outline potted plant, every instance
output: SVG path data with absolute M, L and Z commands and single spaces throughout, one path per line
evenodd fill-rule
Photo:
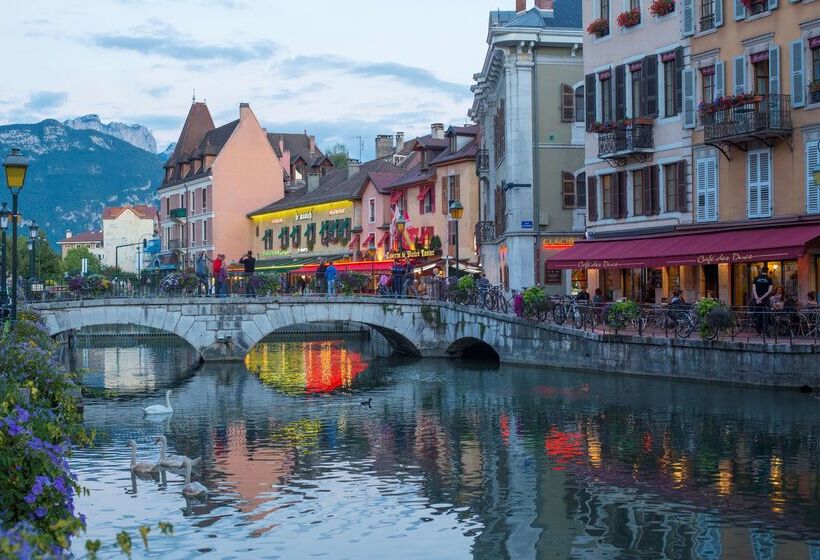
M 820 79 L 814 80 L 808 84 L 808 88 L 810 100 L 811 103 L 815 103 L 820 102 Z
M 537 287 L 526 288 L 523 294 L 523 312 L 525 317 L 530 319 L 543 320 L 546 318 L 548 309 L 548 301 L 544 292 L 541 288 Z
M 634 119 L 634 124 L 641 125 L 652 125 L 654 122 L 654 118 L 646 116 L 639 116 Z
M 633 8 L 633 9 L 623 12 L 618 16 L 617 21 L 618 25 L 623 28 L 627 28 L 635 26 L 639 24 L 641 20 L 641 13 L 640 8 Z
M 437 235 L 433 235 L 429 243 L 429 248 L 437 255 L 441 254 L 442 243 L 440 237 Z
M 591 131 L 597 133 L 603 133 L 610 132 L 616 128 L 616 124 L 613 122 L 608 122 L 604 123 L 600 122 L 594 122 L 590 128 Z
M 588 25 L 587 30 L 588 33 L 595 36 L 599 38 L 608 34 L 609 32 L 609 24 L 608 19 L 604 18 L 599 18 L 594 20 Z
M 622 300 L 614 303 L 610 305 L 605 315 L 607 324 L 614 330 L 616 334 L 625 327 L 632 321 L 636 320 L 640 315 L 640 309 L 634 301 L 628 300 Z
M 649 10 L 652 15 L 656 17 L 661 17 L 673 12 L 675 8 L 675 4 L 674 0 L 654 0 L 650 5 Z

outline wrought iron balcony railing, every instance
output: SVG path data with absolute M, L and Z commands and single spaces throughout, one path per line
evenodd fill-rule
M 650 153 L 654 150 L 653 131 L 653 124 L 633 123 L 627 124 L 619 123 L 612 130 L 599 133 L 599 157 L 623 157 L 638 153 Z
M 743 140 L 770 136 L 778 136 L 791 131 L 793 127 L 790 114 L 791 100 L 789 95 L 769 94 L 757 97 L 746 103 L 702 114 L 701 118 L 704 128 L 705 141 L 720 140 Z
M 168 250 L 178 250 L 183 248 L 183 241 L 180 239 L 170 239 L 168 240 L 168 244 L 167 246 Z
M 480 221 L 476 223 L 475 230 L 476 243 L 479 245 L 486 243 L 493 242 L 496 238 L 496 226 L 495 222 L 489 221 Z
M 481 148 L 477 151 L 476 158 L 476 174 L 479 175 L 488 173 L 490 164 L 489 161 L 489 150 L 485 148 Z

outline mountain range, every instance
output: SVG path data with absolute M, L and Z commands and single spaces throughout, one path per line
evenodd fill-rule
M 101 211 L 104 206 L 132 204 L 155 204 L 155 192 L 162 179 L 163 172 L 162 165 L 173 150 L 172 145 L 160 154 L 156 154 L 156 140 L 144 126 L 119 123 L 102 124 L 96 115 L 88 115 L 64 123 L 50 119 L 34 124 L 15 124 L 0 126 L 0 150 L 4 155 L 12 148 L 20 148 L 30 159 L 25 185 L 19 196 L 19 209 L 24 221 L 36 220 L 52 244 L 65 237 L 66 229 L 75 232 L 101 228 Z M 11 202 L 9 195 L 0 195 L 0 201 Z

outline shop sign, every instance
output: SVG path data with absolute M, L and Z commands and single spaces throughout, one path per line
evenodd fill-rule
M 625 266 L 623 264 L 616 261 L 598 260 L 592 261 L 579 261 L 577 267 L 579 269 L 600 269 L 621 268 Z
M 310 220 L 314 217 L 312 211 L 308 211 L 310 212 L 301 213 L 297 213 L 295 217 L 295 218 L 298 221 L 306 220 Z
M 283 223 L 283 219 L 281 218 L 273 218 L 275 219 L 271 219 L 270 223 L 273 224 L 278 224 Z
M 435 255 L 435 251 L 431 250 L 423 249 L 425 250 L 408 251 L 394 252 L 390 252 L 386 253 L 385 258 L 389 260 L 392 259 L 420 258 L 431 257 Z
M 337 209 L 332 209 L 328 211 L 328 215 L 331 216 L 344 214 L 346 210 L 345 208 L 335 208 Z
M 560 285 L 562 282 L 561 275 L 562 271 L 558 269 L 547 269 L 545 272 L 545 277 L 544 282 L 548 285 Z
M 724 253 L 700 255 L 696 259 L 698 264 L 706 265 L 717 264 L 751 262 L 758 258 L 752 253 L 741 253 L 735 252 L 733 253 Z
M 571 247 L 575 245 L 576 238 L 570 237 L 547 237 L 542 240 L 542 248 L 546 250 L 557 249 L 563 249 Z
M 262 257 L 290 256 L 290 252 L 286 250 L 270 250 L 268 251 L 263 251 L 261 254 Z

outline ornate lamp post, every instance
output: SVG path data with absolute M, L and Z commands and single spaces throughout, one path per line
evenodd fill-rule
M 0 208 L 0 229 L 2 232 L 0 235 L 0 250 L 2 253 L 0 257 L 0 305 L 5 305 L 8 297 L 7 290 L 7 275 L 6 233 L 9 221 L 10 212 L 5 201 Z
M 460 201 L 456 200 L 451 200 L 449 207 L 449 214 L 456 224 L 455 229 L 455 248 L 456 270 L 456 275 L 459 276 L 459 220 L 463 217 L 464 208 Z
M 31 280 L 36 279 L 36 247 L 39 227 L 37 226 L 36 221 L 32 221 L 29 225 L 29 238 L 30 260 L 30 271 L 29 275 Z
M 401 254 L 403 251 L 403 236 L 406 226 L 406 222 L 401 214 L 400 214 L 395 223 L 396 228 L 399 238 L 399 253 Z
M 17 316 L 17 277 L 18 273 L 17 252 L 17 230 L 18 208 L 18 196 L 24 185 L 26 173 L 28 166 L 28 158 L 22 155 L 19 149 L 13 148 L 6 158 L 3 164 L 7 185 L 12 195 L 12 269 L 11 320 L 16 322 Z

